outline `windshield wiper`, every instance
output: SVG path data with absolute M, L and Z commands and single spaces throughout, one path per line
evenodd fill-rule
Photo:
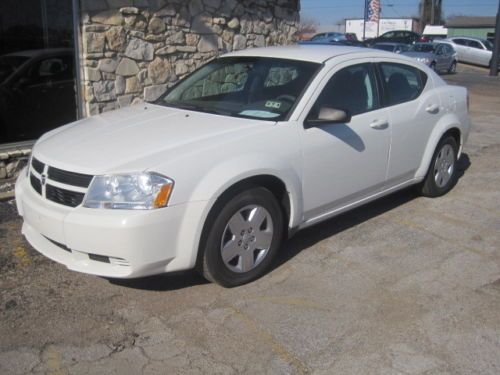
M 171 106 L 177 108 L 202 112 L 214 114 L 226 115 L 227 116 L 232 116 L 232 112 L 225 111 L 218 109 L 208 108 L 201 106 L 193 104 L 183 103 L 172 103 L 166 102 L 166 104 Z

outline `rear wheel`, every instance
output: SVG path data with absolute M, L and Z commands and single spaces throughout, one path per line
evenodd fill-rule
M 457 181 L 457 160 L 458 146 L 455 140 L 452 136 L 447 136 L 440 141 L 435 151 L 428 171 L 426 177 L 420 187 L 421 194 L 428 197 L 436 197 L 444 195 L 453 188 Z
M 257 279 L 265 273 L 276 254 L 281 244 L 283 235 L 283 216 L 281 208 L 273 194 L 267 189 L 260 187 L 254 187 L 236 194 L 223 205 L 220 212 L 212 223 L 207 223 L 210 227 L 203 251 L 202 273 L 205 278 L 226 287 L 232 287 L 244 284 Z

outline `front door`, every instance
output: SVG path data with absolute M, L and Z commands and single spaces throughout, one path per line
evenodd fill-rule
M 305 221 L 313 219 L 341 208 L 370 195 L 380 190 L 385 181 L 390 141 L 389 115 L 386 109 L 381 108 L 378 96 L 374 68 L 371 62 L 340 67 L 331 75 L 307 117 L 303 134 L 303 184 Z M 317 119 L 321 110 L 326 108 L 343 110 L 352 116 L 351 120 L 345 123 L 324 123 L 318 126 L 309 126 L 307 121 Z

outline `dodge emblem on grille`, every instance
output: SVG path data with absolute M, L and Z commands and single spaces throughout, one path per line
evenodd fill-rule
M 41 183 L 43 187 L 46 183 L 46 176 L 47 175 L 43 174 L 41 176 Z

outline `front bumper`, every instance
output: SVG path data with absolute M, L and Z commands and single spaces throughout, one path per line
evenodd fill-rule
M 207 202 L 194 202 L 153 210 L 120 210 L 90 209 L 79 206 L 74 208 L 63 206 L 45 199 L 34 191 L 23 172 L 16 183 L 16 201 L 19 213 L 24 219 L 22 232 L 33 247 L 41 253 L 55 261 L 64 264 L 68 269 L 101 276 L 119 278 L 132 278 L 192 268 L 195 264 L 200 234 Z

